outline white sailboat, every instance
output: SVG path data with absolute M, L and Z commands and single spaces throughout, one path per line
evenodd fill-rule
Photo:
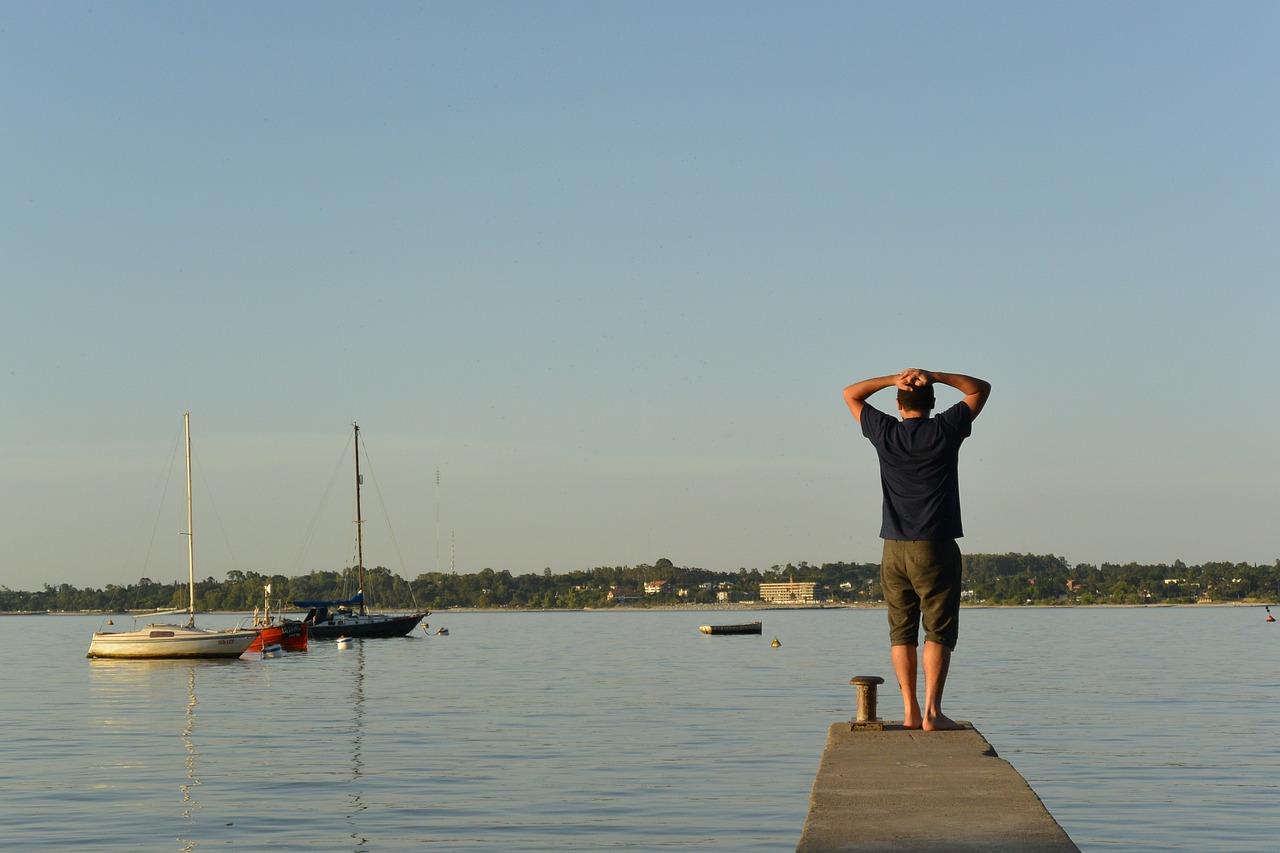
M 94 633 L 87 654 L 88 658 L 133 658 L 138 659 L 239 657 L 257 637 L 259 631 L 251 629 L 208 630 L 195 627 L 194 544 L 192 502 L 191 453 L 189 414 L 184 412 L 184 429 L 186 450 L 187 523 L 189 578 L 189 617 L 185 625 L 152 623 L 139 630 L 118 632 L 100 631 Z

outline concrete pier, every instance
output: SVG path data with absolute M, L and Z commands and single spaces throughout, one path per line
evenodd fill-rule
M 983 851 L 987 853 L 1080 853 L 1075 845 L 1020 774 L 998 754 L 976 729 L 966 723 L 963 731 L 922 733 L 888 722 L 883 730 L 852 730 L 850 722 L 833 723 L 812 789 L 809 810 L 797 849 L 798 853 L 824 853 L 828 851 L 931 851 Z

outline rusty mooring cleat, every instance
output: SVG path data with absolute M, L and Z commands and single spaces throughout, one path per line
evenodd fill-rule
M 857 694 L 857 703 L 855 719 L 851 723 L 851 729 L 856 730 L 883 730 L 885 726 L 884 722 L 877 717 L 876 700 L 877 685 L 884 683 L 884 678 L 877 676 L 856 676 L 851 679 L 850 683 L 856 686 Z

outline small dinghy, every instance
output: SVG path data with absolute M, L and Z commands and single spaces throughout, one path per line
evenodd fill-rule
M 353 641 L 351 637 L 341 636 L 336 639 L 336 644 L 338 649 L 347 649 L 351 647 Z
M 712 635 L 762 635 L 762 622 L 753 622 L 744 624 L 728 625 L 703 625 L 698 628 L 703 634 Z

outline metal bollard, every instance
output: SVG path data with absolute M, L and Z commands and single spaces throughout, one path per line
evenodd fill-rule
M 854 676 L 850 682 L 857 688 L 857 703 L 855 719 L 850 723 L 853 730 L 884 730 L 884 722 L 878 718 L 876 704 L 877 685 L 884 683 L 884 678 L 877 676 Z

